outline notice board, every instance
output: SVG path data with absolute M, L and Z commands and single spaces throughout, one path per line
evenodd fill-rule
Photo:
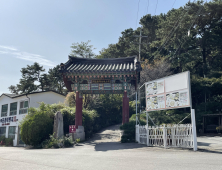
M 177 74 L 171 76 L 148 82 L 145 83 L 146 101 L 146 110 L 149 111 L 172 109 L 178 108 L 191 107 L 191 99 L 190 78 L 190 73 L 189 71 Z

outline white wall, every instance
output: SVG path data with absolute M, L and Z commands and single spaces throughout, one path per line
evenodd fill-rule
M 47 104 L 63 103 L 64 103 L 65 99 L 65 96 L 58 94 L 54 92 L 48 91 L 50 92 L 37 93 L 31 94 L 27 96 L 30 97 L 30 107 L 39 107 L 39 102 L 43 102 Z
M 39 93 L 29 94 L 27 98 L 26 95 L 20 97 L 12 98 L 2 95 L 0 98 L 0 119 L 5 118 L 12 117 L 16 116 L 17 121 L 15 122 L 10 122 L 10 125 L 6 125 L 2 126 L 2 122 L 0 122 L 0 127 L 6 127 L 6 137 L 8 137 L 8 132 L 9 126 L 16 126 L 16 134 L 19 134 L 18 133 L 18 128 L 19 122 L 28 114 L 19 114 L 20 104 L 21 101 L 30 101 L 29 106 L 30 107 L 35 107 L 35 108 L 39 107 L 39 102 L 43 102 L 47 104 L 64 103 L 65 97 L 65 96 L 58 94 L 54 92 L 48 91 L 50 92 L 45 92 Z M 15 115 L 10 116 L 10 103 L 15 103 L 13 102 L 17 102 L 17 114 Z M 6 105 L 4 104 L 8 104 L 8 108 L 7 115 L 6 117 L 1 117 L 1 113 L 2 105 Z M 15 135 L 17 136 L 19 135 Z M 16 140 L 17 142 L 17 139 Z
M 19 104 L 22 100 L 23 101 L 27 100 L 26 96 L 23 96 L 16 98 L 13 99 L 4 95 L 2 97 L 1 95 L 0 102 L 0 119 L 5 118 L 12 117 L 16 116 L 17 121 L 15 122 L 10 122 L 10 125 L 8 125 L 2 126 L 2 124 L 0 121 L 0 127 L 6 127 L 6 137 L 8 137 L 8 134 L 9 126 L 16 126 L 16 134 L 18 134 L 18 129 L 19 121 L 21 121 L 26 115 L 27 114 L 23 114 L 19 115 Z M 9 113 L 10 115 L 10 103 L 15 103 L 13 102 L 17 102 L 17 114 L 15 115 L 10 116 Z M 8 104 L 8 108 L 7 115 L 6 117 L 1 117 L 1 113 L 2 105 L 6 105 L 4 104 Z

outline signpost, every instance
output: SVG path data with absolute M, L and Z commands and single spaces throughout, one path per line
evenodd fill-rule
M 75 133 L 76 132 L 76 128 L 75 125 L 69 125 L 69 133 Z
M 188 71 L 184 72 L 174 75 L 145 83 L 146 100 L 146 104 L 147 120 L 148 118 L 148 112 L 153 111 L 161 110 L 174 109 L 181 108 L 190 107 L 191 111 L 191 121 L 192 127 L 193 133 L 192 131 L 193 137 L 193 148 L 195 152 L 197 149 L 196 130 L 195 115 L 195 111 L 192 107 L 191 93 L 190 78 L 190 72 Z M 148 127 L 148 122 L 147 125 Z
M 193 107 L 191 106 L 190 77 L 190 73 L 188 72 L 184 72 L 179 74 L 178 74 L 160 79 L 145 83 L 146 91 L 146 111 L 164 110 L 168 109 L 172 109 L 188 107 Z

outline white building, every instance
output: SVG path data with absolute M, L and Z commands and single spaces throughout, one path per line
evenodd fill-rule
M 45 91 L 41 92 L 34 92 L 26 95 L 26 94 L 19 95 L 13 94 L 7 94 L 3 93 L 0 97 L 0 136 L 5 136 L 6 138 L 10 137 L 14 139 L 13 142 L 13 146 L 21 145 L 25 144 L 22 142 L 19 134 L 20 130 L 18 126 L 19 125 L 19 121 L 21 120 L 27 115 L 29 106 L 30 107 L 35 107 L 35 108 L 39 107 L 39 102 L 43 102 L 47 104 L 62 103 L 64 103 L 65 97 L 65 96 L 56 92 L 52 91 Z

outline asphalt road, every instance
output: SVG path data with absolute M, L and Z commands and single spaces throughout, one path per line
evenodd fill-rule
M 97 170 L 117 170 L 115 169 L 124 170 L 141 170 L 145 169 L 166 170 L 186 170 L 190 169 L 201 170 L 222 170 L 222 152 L 215 150 L 210 150 L 202 149 L 196 152 L 186 149 L 167 149 L 152 147 L 148 147 L 134 143 L 126 144 L 121 144 L 119 141 L 118 130 L 118 126 L 113 126 L 97 135 L 89 141 L 81 144 L 72 148 L 58 149 L 27 149 L 20 147 L 0 147 L 0 170 L 23 170 L 56 169 Z M 202 141 L 202 144 L 207 142 Z

